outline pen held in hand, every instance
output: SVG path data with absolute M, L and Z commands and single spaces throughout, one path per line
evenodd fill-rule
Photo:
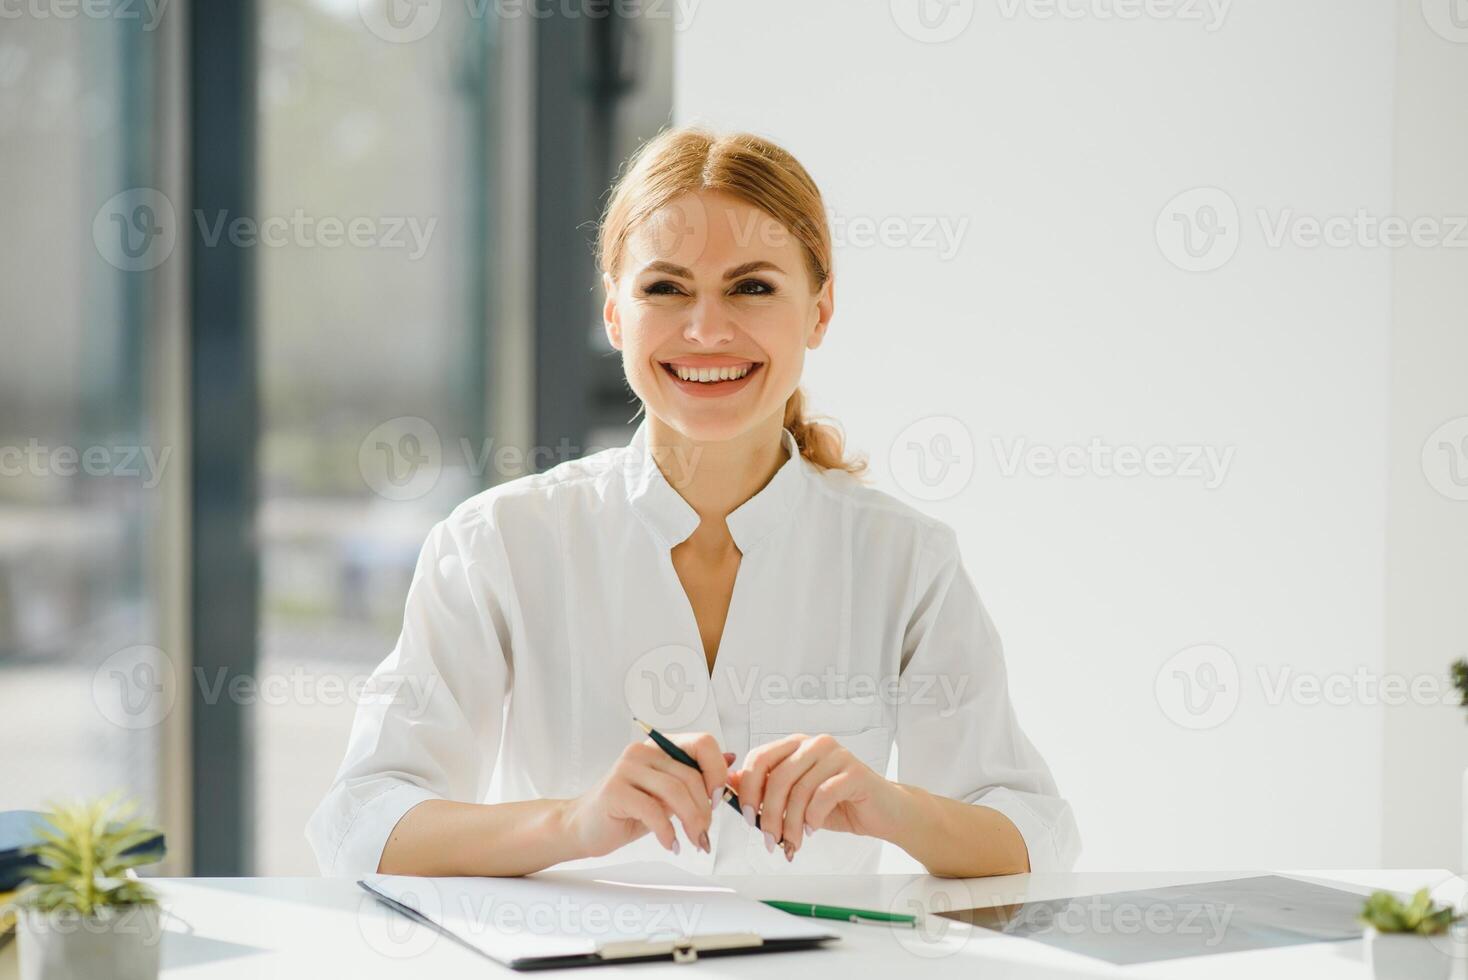
M 634 716 L 634 720 L 660 748 L 672 758 L 701 772 L 701 768 L 696 761 L 677 745 L 657 730 Z M 722 799 L 743 817 L 743 812 L 736 792 L 727 785 L 722 790 Z M 757 813 L 754 818 L 754 828 L 760 829 L 760 819 Z

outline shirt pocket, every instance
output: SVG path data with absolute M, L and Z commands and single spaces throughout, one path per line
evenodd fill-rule
M 886 723 L 882 704 L 875 699 L 866 701 L 815 699 L 784 699 L 771 702 L 757 698 L 750 702 L 749 728 L 751 748 L 797 733 L 831 735 L 880 774 L 885 774 L 891 743 L 891 727 Z

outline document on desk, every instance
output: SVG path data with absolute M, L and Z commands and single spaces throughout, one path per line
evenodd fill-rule
M 1365 897 L 1352 892 L 1276 875 L 1246 878 L 937 913 L 947 917 L 1121 965 L 1128 965 L 1202 955 L 1361 938 L 1363 931 L 1356 919 Z
M 428 878 L 371 874 L 359 883 L 394 909 L 446 934 L 498 962 L 522 970 L 672 958 L 681 961 L 714 956 L 810 948 L 840 938 L 809 919 L 789 915 L 718 884 L 668 865 L 642 863 L 568 871 L 548 871 L 521 878 Z

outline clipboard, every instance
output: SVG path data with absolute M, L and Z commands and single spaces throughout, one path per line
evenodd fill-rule
M 559 872 L 549 871 L 522 878 L 417 878 L 373 874 L 358 884 L 389 908 L 513 970 L 524 971 L 669 960 L 676 963 L 696 962 L 700 958 L 815 949 L 840 938 L 809 919 L 793 916 L 738 895 L 734 890 L 667 865 L 649 863 Z

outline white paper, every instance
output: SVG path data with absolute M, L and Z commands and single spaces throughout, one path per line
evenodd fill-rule
M 814 920 L 795 916 L 742 896 L 727 887 L 669 865 L 648 862 L 570 871 L 548 871 L 524 878 L 430 878 L 384 875 L 367 875 L 363 884 L 412 910 L 489 957 L 503 963 L 524 959 L 592 953 L 607 943 L 681 938 L 733 933 L 755 933 L 765 940 L 834 937 Z

